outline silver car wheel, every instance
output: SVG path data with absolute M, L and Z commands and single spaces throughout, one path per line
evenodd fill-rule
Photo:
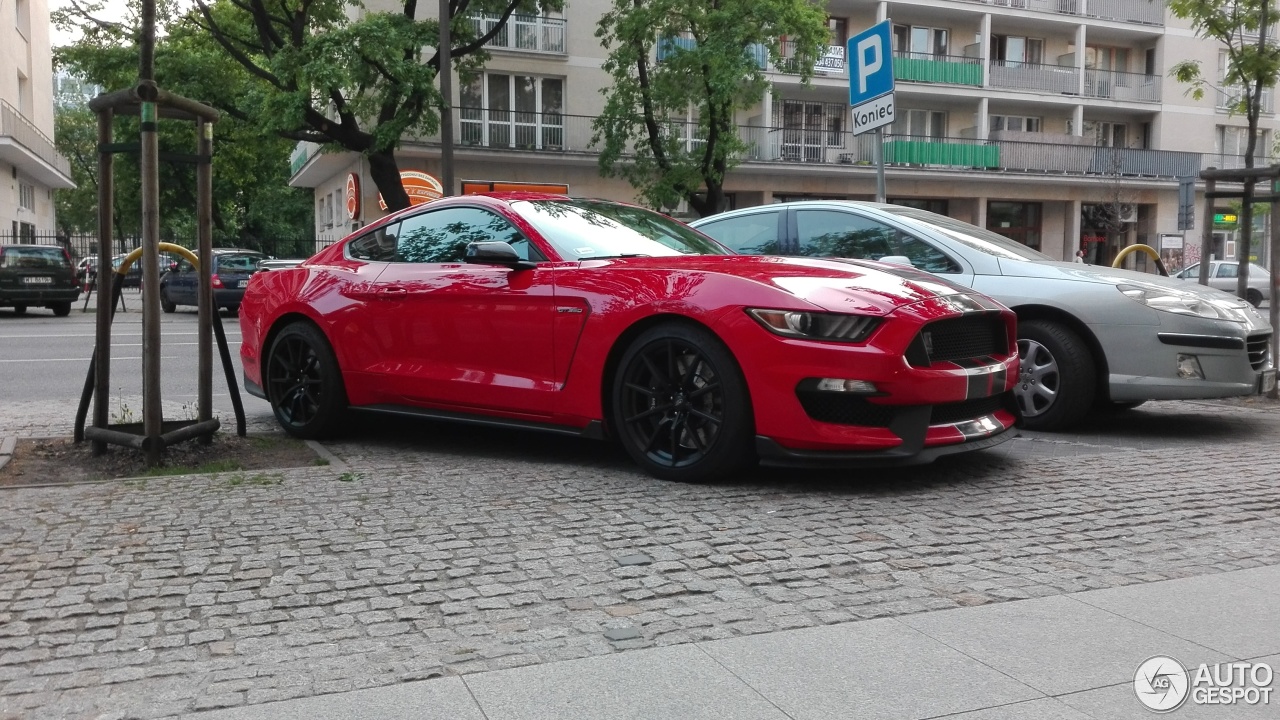
M 1061 377 L 1057 361 L 1044 345 L 1028 339 L 1018 339 L 1020 366 L 1018 382 L 1014 389 L 1014 395 L 1023 417 L 1034 417 L 1042 414 L 1051 408 L 1058 395 L 1061 385 Z

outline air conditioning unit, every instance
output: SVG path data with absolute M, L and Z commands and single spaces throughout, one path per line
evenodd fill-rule
M 1123 204 L 1119 206 L 1118 217 L 1119 222 L 1128 223 L 1135 223 L 1138 219 L 1138 212 L 1136 204 Z

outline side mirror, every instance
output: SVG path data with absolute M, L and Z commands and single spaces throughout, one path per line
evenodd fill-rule
M 514 270 L 528 269 L 535 268 L 535 264 L 527 261 L 521 260 L 515 250 L 509 243 L 501 241 L 470 242 L 466 247 L 464 255 L 464 263 L 498 265 L 508 267 Z
M 900 265 L 908 267 L 914 267 L 911 261 L 908 257 L 899 255 L 887 255 L 879 258 L 879 262 Z

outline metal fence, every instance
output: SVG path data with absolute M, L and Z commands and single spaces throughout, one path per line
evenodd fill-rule
M 991 87 L 1018 90 L 1025 90 L 1067 94 L 1078 94 L 1080 90 L 1080 73 L 1075 67 L 1020 62 L 991 60 L 989 83 Z
M 566 53 L 566 19 L 532 15 L 512 15 L 505 26 L 486 44 L 486 48 L 562 54 Z M 491 31 L 501 20 L 501 16 L 481 13 L 468 18 L 475 32 L 481 36 Z
M 968 2 L 1041 12 L 1079 16 L 1145 25 L 1164 26 L 1164 4 L 1147 0 L 962 0 Z

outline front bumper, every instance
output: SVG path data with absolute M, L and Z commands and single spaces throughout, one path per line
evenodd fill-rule
M 1155 331 L 1124 326 L 1094 326 L 1093 330 L 1107 355 L 1109 398 L 1117 403 L 1153 400 L 1204 399 L 1243 396 L 1257 394 L 1261 375 L 1275 366 L 1269 354 L 1270 329 L 1263 325 L 1245 327 L 1232 323 L 1161 318 L 1167 322 Z M 1204 377 L 1179 377 L 1177 371 L 1179 355 L 1194 357 Z
M 1019 431 L 1012 427 L 1008 427 L 994 435 L 957 444 L 923 448 L 923 435 L 904 440 L 904 445 L 889 450 L 866 452 L 853 452 L 800 450 L 785 448 L 768 437 L 756 436 L 755 447 L 761 465 L 775 467 L 819 469 L 836 469 L 866 467 L 895 467 L 928 464 L 943 456 L 995 447 L 1018 436 Z

